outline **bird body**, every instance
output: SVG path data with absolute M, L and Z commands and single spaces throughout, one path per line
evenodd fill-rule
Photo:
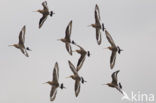
M 115 64 L 116 56 L 116 51 L 117 53 L 118 51 L 119 55 L 122 50 L 118 47 L 120 46 L 116 46 L 116 44 L 115 44 L 113 39 L 108 31 L 105 29 L 105 31 L 106 37 L 109 42 L 111 45 L 112 46 L 107 47 L 108 49 L 112 51 L 112 53 L 110 59 L 110 66 L 112 70 Z
M 47 4 L 47 1 L 43 1 L 45 2 L 42 2 L 43 9 L 42 10 L 38 10 L 35 12 L 38 12 L 42 14 L 43 15 L 39 22 L 39 28 L 41 28 L 43 24 L 46 20 L 49 14 L 51 16 L 54 14 L 53 11 L 49 11 Z
M 79 95 L 80 89 L 80 83 L 81 79 L 79 75 L 78 76 L 78 72 L 73 64 L 69 61 L 68 60 L 69 66 L 74 75 L 69 76 L 69 78 L 73 78 L 71 79 L 75 80 L 75 88 L 74 86 L 75 92 L 75 96 L 77 97 Z
M 84 48 L 74 42 L 71 43 L 75 45 L 80 48 L 74 51 L 81 55 L 77 63 L 77 71 L 79 71 L 83 64 L 85 60 L 87 53 L 89 57 L 90 56 L 90 52 L 85 50 Z
M 108 85 L 110 87 L 115 88 L 120 92 L 123 94 L 122 92 L 122 88 L 121 83 L 118 83 L 118 80 L 117 75 L 119 72 L 119 70 L 115 71 L 111 76 L 112 78 L 112 82 L 110 83 L 105 84 Z
M 58 81 L 59 79 L 59 69 L 58 64 L 56 61 L 53 71 L 53 80 L 51 81 L 45 82 L 53 87 L 51 87 L 50 96 L 50 100 L 53 101 L 55 100 L 57 92 L 57 88 L 60 86 L 61 89 L 65 88 L 63 85 L 63 83 L 60 85 Z
M 102 31 L 104 27 L 101 27 L 105 25 L 100 23 L 101 18 L 100 15 L 100 11 L 98 5 L 96 4 L 94 13 L 95 19 L 95 24 L 93 24 L 89 25 L 96 29 L 96 38 L 98 45 L 100 45 L 102 41 L 101 32 L 100 30 L 102 29 Z
M 19 40 L 18 44 L 8 45 L 10 46 L 14 46 L 15 48 L 20 49 L 23 54 L 27 57 L 29 57 L 29 56 L 26 49 L 24 44 L 25 42 L 25 38 L 26 26 L 24 25 L 21 30 L 19 34 Z
M 71 42 L 70 35 L 71 37 L 72 24 L 72 20 L 71 20 L 66 28 L 65 33 L 65 37 L 60 39 L 57 39 L 63 42 L 64 43 L 65 43 L 66 50 L 67 50 L 70 55 L 72 55 L 72 49 L 70 44 Z

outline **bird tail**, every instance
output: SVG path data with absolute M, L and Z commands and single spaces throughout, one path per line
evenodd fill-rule
M 102 23 L 102 29 L 104 32 L 105 28 L 104 23 Z
M 53 14 L 56 14 L 52 11 L 50 11 L 50 15 L 52 18 Z

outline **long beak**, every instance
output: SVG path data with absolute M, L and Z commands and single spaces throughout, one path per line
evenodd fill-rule
M 9 47 L 14 45 L 8 45 Z
M 57 39 L 57 41 L 60 41 L 62 39 Z
M 88 27 L 92 26 L 93 25 L 88 25 Z
M 103 49 L 108 49 L 108 47 L 107 47 Z
M 41 84 L 46 84 L 47 82 L 43 83 Z
M 76 50 L 75 50 L 71 52 L 76 52 Z
M 67 79 L 68 78 L 72 78 L 70 76 L 68 77 L 65 78 Z
M 101 84 L 104 85 L 108 85 L 106 84 Z
M 37 11 L 31 11 L 34 12 L 39 12 Z

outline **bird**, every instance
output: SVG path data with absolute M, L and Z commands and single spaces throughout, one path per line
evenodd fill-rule
M 53 14 L 56 14 L 52 11 L 49 11 L 47 4 L 47 1 L 43 1 L 45 2 L 42 2 L 43 9 L 42 10 L 38 10 L 34 12 L 38 12 L 42 14 L 43 16 L 40 18 L 39 23 L 39 29 L 40 29 L 46 20 L 49 14 L 52 18 Z
M 25 42 L 25 38 L 26 26 L 24 25 L 21 30 L 19 34 L 19 40 L 18 44 L 8 45 L 11 46 L 12 46 L 16 48 L 21 50 L 21 51 L 26 57 L 30 57 L 29 56 L 26 49 L 24 44 Z M 29 48 L 28 46 L 27 48 Z
M 57 40 L 64 42 L 66 47 L 66 49 L 71 56 L 72 54 L 72 49 L 70 44 L 71 42 L 70 35 L 71 37 L 72 25 L 72 19 L 67 26 L 65 32 L 65 37 Z
M 50 101 L 54 101 L 56 97 L 57 92 L 57 88 L 60 86 L 61 89 L 64 89 L 65 88 L 62 82 L 60 85 L 58 81 L 59 81 L 59 67 L 57 62 L 56 61 L 53 71 L 53 75 L 52 73 L 53 77 L 53 80 L 51 81 L 45 82 L 44 85 L 46 83 L 52 86 L 51 88 L 50 95 Z
M 110 46 L 106 48 L 112 51 L 112 53 L 110 59 L 110 67 L 112 70 L 115 64 L 116 56 L 116 52 L 118 52 L 120 54 L 122 50 L 123 52 L 122 48 L 121 50 L 119 46 L 116 46 L 115 42 L 114 44 L 114 41 L 111 36 L 109 32 L 105 29 L 105 32 L 107 40 L 108 40 L 111 45 L 112 46 Z
M 104 24 L 102 23 L 101 25 L 100 21 L 101 19 L 100 15 L 100 11 L 98 5 L 96 4 L 94 13 L 95 19 L 95 24 L 88 25 L 91 26 L 96 29 L 96 38 L 98 45 L 100 45 L 102 41 L 101 32 L 100 30 L 102 29 L 104 32 Z
M 118 71 L 113 72 L 111 76 L 112 78 L 112 82 L 110 83 L 105 84 L 109 86 L 109 87 L 116 88 L 119 92 L 123 94 L 121 83 L 118 83 L 118 81 L 117 74 L 118 74 L 120 70 L 116 70 Z
M 78 61 L 77 66 L 77 70 L 78 72 L 81 68 L 85 60 L 87 54 L 88 58 L 90 55 L 90 51 L 86 51 L 84 48 L 77 44 L 73 41 L 72 40 L 72 44 L 73 44 L 80 48 L 79 50 L 76 50 L 72 52 L 76 52 L 81 55 Z
M 71 61 L 68 60 L 69 66 L 74 75 L 72 75 L 66 78 L 73 78 L 71 79 L 75 80 L 75 96 L 77 97 L 79 95 L 81 83 L 80 84 L 81 78 L 78 73 L 78 72 L 75 67 L 71 62 Z

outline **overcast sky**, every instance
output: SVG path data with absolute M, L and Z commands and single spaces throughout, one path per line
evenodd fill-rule
M 115 70 L 120 70 L 118 77 L 123 86 L 123 88 L 128 95 L 131 95 L 131 91 L 152 94 L 156 95 L 156 85 L 155 81 L 156 65 L 156 46 L 155 48 L 156 40 L 156 0 L 47 0 L 49 9 L 54 11 L 56 14 L 52 17 L 48 17 L 41 29 L 38 29 L 38 23 L 41 16 L 39 13 L 31 12 L 38 9 L 42 9 L 42 4 L 43 0 L 0 0 L 0 14 L 1 12 L 0 21 L 0 65 L 0 103 L 50 103 L 49 95 L 51 87 L 48 85 L 42 83 L 52 79 L 52 73 L 55 62 L 58 62 L 60 69 L 60 75 L 59 82 L 62 83 L 68 88 L 63 90 L 58 89 L 58 93 L 54 102 L 57 103 L 105 103 L 129 103 L 127 100 L 121 101 L 122 95 L 117 90 L 101 85 L 111 81 L 111 75 Z M 81 85 L 81 90 L 78 98 L 75 97 L 74 88 L 74 81 L 71 79 L 66 79 L 66 77 L 72 74 L 67 61 L 70 59 L 75 66 L 80 55 L 74 53 L 72 57 L 66 51 L 64 43 L 56 40 L 63 37 L 64 37 L 66 27 L 70 20 L 73 20 L 73 25 L 71 37 L 74 40 L 83 47 L 91 52 L 91 57 L 87 57 L 82 68 L 79 72 L 79 75 L 83 76 L 87 82 L 85 85 Z M 87 26 L 95 22 L 94 17 L 94 12 L 95 4 L 98 4 L 101 12 L 101 18 L 110 34 L 111 34 L 116 44 L 120 46 L 124 50 L 121 55 L 117 55 L 116 63 L 114 69 L 111 71 L 109 62 L 111 53 L 109 50 L 103 49 L 110 45 L 105 36 L 104 31 L 102 34 L 102 44 L 98 47 L 95 37 L 95 29 Z M 29 53 L 30 57 L 28 58 L 23 55 L 19 50 L 13 47 L 7 47 L 11 44 L 18 43 L 18 36 L 23 25 L 26 25 L 26 45 L 33 49 Z M 74 50 L 78 48 L 73 46 Z

